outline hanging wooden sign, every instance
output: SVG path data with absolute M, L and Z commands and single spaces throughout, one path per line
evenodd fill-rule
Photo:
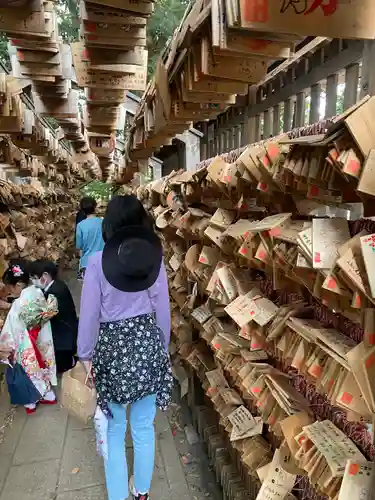
M 147 17 L 136 16 L 132 15 L 128 12 L 121 9 L 107 8 L 103 7 L 103 5 L 98 6 L 93 3 L 88 4 L 82 0 L 80 1 L 80 18 L 85 21 L 90 21 L 96 23 L 101 23 L 120 24 L 118 25 L 127 24 L 137 26 L 146 26 L 147 21 Z
M 313 34 L 317 36 L 324 36 L 332 38 L 366 38 L 371 39 L 375 38 L 375 3 L 371 0 L 352 0 L 348 2 L 336 0 L 237 0 L 226 0 L 226 8 L 229 24 L 250 30 L 286 33 L 293 33 L 306 36 Z
M 202 60 L 201 70 L 203 75 L 214 78 L 225 78 L 229 80 L 233 80 L 250 84 L 255 83 L 265 77 L 267 70 L 267 63 L 264 61 L 253 60 L 245 58 L 241 59 L 234 58 L 236 59 L 231 60 L 225 57 L 215 56 L 212 53 L 208 39 L 204 38 L 201 42 L 201 54 Z
M 113 8 L 122 10 L 130 12 L 134 12 L 146 15 L 150 15 L 153 11 L 154 5 L 153 7 L 153 2 L 149 1 L 137 0 L 90 0 L 90 4 L 97 4 L 101 6 Z

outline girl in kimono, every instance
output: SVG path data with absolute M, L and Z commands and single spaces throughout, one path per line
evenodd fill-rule
M 4 274 L 3 280 L 14 300 L 0 334 L 0 353 L 1 359 L 11 358 L 15 362 L 20 363 L 42 397 L 37 401 L 31 401 L 25 407 L 27 413 L 32 415 L 36 410 L 36 404 L 56 404 L 56 397 L 52 387 L 57 384 L 55 360 L 52 333 L 49 319 L 57 314 L 57 303 L 55 297 L 50 296 L 47 303 L 42 291 L 30 283 L 29 275 L 25 261 L 12 262 Z

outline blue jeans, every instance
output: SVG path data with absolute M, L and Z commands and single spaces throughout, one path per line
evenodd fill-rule
M 149 493 L 154 466 L 155 452 L 155 440 L 154 421 L 156 413 L 156 395 L 150 395 L 131 405 L 130 410 L 130 426 L 134 451 L 134 488 L 139 493 Z M 126 500 L 129 494 L 128 487 L 128 474 L 126 458 L 125 440 L 127 424 L 126 419 L 126 406 L 110 402 L 109 406 L 113 415 L 108 424 L 108 458 L 105 462 L 105 472 L 108 496 L 108 500 Z

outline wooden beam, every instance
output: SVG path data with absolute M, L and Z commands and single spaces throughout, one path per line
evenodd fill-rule
M 283 62 L 270 72 L 266 76 L 263 80 L 259 82 L 258 86 L 262 86 L 274 79 L 278 74 L 286 72 L 290 67 L 292 65 L 307 55 L 314 51 L 320 46 L 330 41 L 330 39 L 323 37 L 316 37 L 304 47 L 298 51 L 290 58 Z
M 344 50 L 321 65 L 311 69 L 308 73 L 296 79 L 290 84 L 285 86 L 278 92 L 274 92 L 271 97 L 253 106 L 250 110 L 250 116 L 255 116 L 276 105 L 299 93 L 313 85 L 324 80 L 329 76 L 340 71 L 344 68 L 361 60 L 364 43 L 362 40 L 350 40 L 348 43 L 348 48 Z

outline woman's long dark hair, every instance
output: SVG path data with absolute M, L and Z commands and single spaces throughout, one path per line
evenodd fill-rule
M 105 242 L 112 237 L 115 232 L 124 227 L 131 226 L 145 226 L 152 230 L 153 226 L 152 220 L 137 197 L 133 195 L 119 195 L 112 198 L 108 204 L 105 214 L 102 226 L 103 238 Z

